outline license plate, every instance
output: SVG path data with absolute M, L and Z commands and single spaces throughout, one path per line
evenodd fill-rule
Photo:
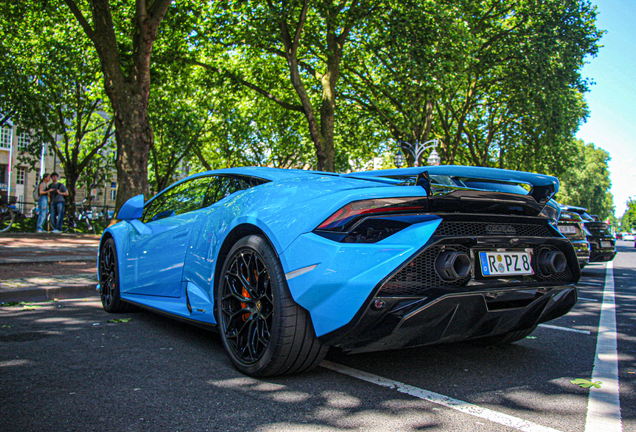
M 528 252 L 518 251 L 503 251 L 498 252 L 479 252 L 482 275 L 487 276 L 527 275 L 533 273 L 531 262 L 531 256 Z
M 602 241 L 600 242 L 601 244 L 601 248 L 610 248 L 612 247 L 611 242 L 607 241 Z
M 576 232 L 576 228 L 573 226 L 569 225 L 565 225 L 563 226 L 558 226 L 559 231 L 563 234 L 575 234 Z

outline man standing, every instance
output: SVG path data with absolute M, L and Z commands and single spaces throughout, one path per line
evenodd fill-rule
M 38 187 L 38 193 L 39 197 L 37 202 L 38 204 L 38 211 L 37 230 L 36 232 L 40 233 L 44 232 L 44 226 L 46 219 L 48 211 L 48 200 L 49 192 L 46 190 L 51 177 L 48 173 L 44 173 L 41 181 Z
M 52 232 L 55 233 L 61 233 L 61 232 L 65 209 L 65 196 L 68 196 L 68 192 L 64 184 L 58 182 L 59 177 L 58 173 L 54 172 L 51 175 L 51 179 L 52 183 L 46 189 L 50 193 L 49 197 L 50 201 L 51 222 L 54 228 Z

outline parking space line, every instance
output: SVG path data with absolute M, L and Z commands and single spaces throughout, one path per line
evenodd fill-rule
M 581 330 L 564 327 L 557 326 L 545 324 L 540 324 L 537 326 L 541 327 L 558 330 L 578 333 L 590 335 L 592 333 L 589 331 Z
M 592 382 L 602 381 L 601 388 L 590 387 L 585 432 L 601 431 L 608 432 L 622 432 L 622 426 L 618 372 L 618 359 L 616 325 L 616 313 L 613 270 L 613 262 L 607 262 L 604 293 L 600 316 L 595 357 L 592 375 Z
M 535 423 L 502 413 L 491 410 L 440 394 L 413 386 L 397 381 L 385 378 L 379 376 L 325 360 L 321 364 L 321 366 L 339 373 L 353 377 L 379 386 L 397 390 L 399 392 L 455 410 L 525 432 L 558 432 L 558 430 L 551 428 L 542 426 Z

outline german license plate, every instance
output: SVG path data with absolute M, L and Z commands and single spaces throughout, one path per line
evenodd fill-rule
M 529 275 L 533 273 L 531 262 L 531 256 L 528 252 L 522 251 L 495 251 L 491 252 L 479 252 L 482 275 L 487 276 Z
M 600 244 L 601 244 L 601 248 L 610 248 L 612 247 L 611 242 L 607 241 L 601 241 Z
M 576 233 L 576 229 L 574 226 L 568 225 L 561 225 L 557 227 L 562 234 L 574 234 Z

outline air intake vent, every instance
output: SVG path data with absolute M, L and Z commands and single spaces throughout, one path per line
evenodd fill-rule
M 443 221 L 435 231 L 434 236 L 453 237 L 492 236 L 512 236 L 535 237 L 551 237 L 555 236 L 546 225 L 540 224 L 507 223 L 491 222 L 485 222 Z

